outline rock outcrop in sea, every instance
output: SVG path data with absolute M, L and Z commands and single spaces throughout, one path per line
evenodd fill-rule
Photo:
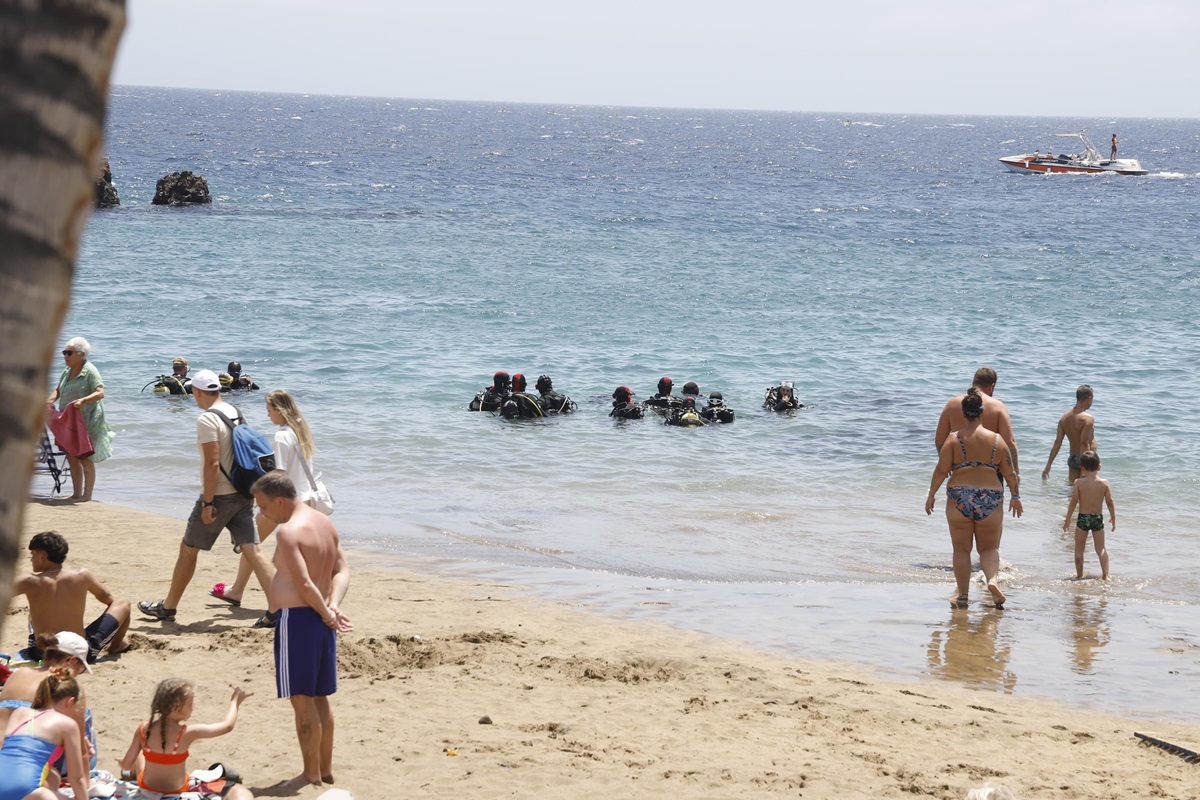
M 196 175 L 189 171 L 181 171 L 166 175 L 158 180 L 152 204 L 176 206 L 182 205 L 207 204 L 212 202 L 207 182 L 202 176 Z
M 105 157 L 100 164 L 95 182 L 96 197 L 95 202 L 96 208 L 110 208 L 120 205 L 119 195 L 113 181 L 109 160 Z

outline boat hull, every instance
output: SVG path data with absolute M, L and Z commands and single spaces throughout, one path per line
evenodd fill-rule
M 1008 169 L 1023 173 L 1058 174 L 1063 173 L 1096 174 L 1112 173 L 1139 176 L 1148 174 L 1148 170 L 1141 168 L 1140 163 L 1132 158 L 1098 162 L 1057 159 L 1034 155 L 1005 156 L 999 159 Z

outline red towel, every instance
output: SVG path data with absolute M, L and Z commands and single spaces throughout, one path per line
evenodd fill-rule
M 69 455 L 78 458 L 85 458 L 91 456 L 95 451 L 81 411 L 69 403 L 65 411 L 59 412 L 51 405 L 49 409 L 50 418 L 49 427 L 59 447 Z

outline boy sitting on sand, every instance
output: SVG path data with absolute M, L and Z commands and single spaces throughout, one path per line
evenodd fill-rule
M 1109 580 L 1109 562 L 1106 548 L 1102 505 L 1107 502 L 1113 532 L 1116 524 L 1114 503 L 1109 483 L 1106 479 L 1099 478 L 1100 460 L 1095 451 L 1089 450 L 1080 455 L 1079 461 L 1081 476 L 1074 481 L 1074 487 L 1063 528 L 1064 532 L 1069 529 L 1072 515 L 1078 504 L 1079 512 L 1076 524 L 1074 557 L 1078 580 L 1083 578 L 1083 558 L 1088 532 L 1092 532 L 1094 545 L 1102 570 L 1102 579 Z

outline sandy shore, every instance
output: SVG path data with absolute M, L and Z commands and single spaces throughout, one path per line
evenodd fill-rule
M 912 797 L 963 798 L 968 789 L 991 782 L 1005 785 L 1022 798 L 1195 798 L 1200 792 L 1200 767 L 1134 740 L 1134 730 L 1200 750 L 1200 725 L 1146 722 L 1066 709 L 1056 704 L 940 684 L 885 681 L 855 666 L 797 661 L 660 626 L 609 620 L 560 605 L 534 602 L 516 588 L 422 575 L 386 553 L 352 552 L 352 585 L 344 607 L 357 629 L 341 639 L 335 763 L 336 784 L 366 799 L 382 793 L 442 797 L 527 797 L 546 792 L 562 798 L 784 796 L 814 798 Z M 196 721 L 216 721 L 226 710 L 231 681 L 254 691 L 233 734 L 193 746 L 191 769 L 222 760 L 240 770 L 255 793 L 300 771 L 290 705 L 275 698 L 270 632 L 250 628 L 265 604 L 256 586 L 239 610 L 206 596 L 208 586 L 232 579 L 236 558 L 226 543 L 204 555 L 174 624 L 134 617 L 130 652 L 101 662 L 85 681 L 97 722 L 102 767 L 112 769 L 148 708 L 155 683 L 167 676 L 186 676 L 197 683 Z M 157 600 L 165 593 L 184 524 L 179 520 L 105 505 L 33 505 L 28 508 L 26 531 L 57 529 L 71 542 L 70 565 L 90 567 L 120 597 Z M 25 604 L 19 597 L 6 618 L 0 649 L 13 653 L 24 642 Z

